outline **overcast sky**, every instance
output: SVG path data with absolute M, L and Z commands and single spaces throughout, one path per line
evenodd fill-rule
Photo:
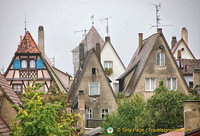
M 155 8 L 153 3 L 158 4 L 157 3 L 161 2 L 161 7 L 160 16 L 162 25 L 172 25 L 174 26 L 163 27 L 163 32 L 168 42 L 169 46 L 171 46 L 171 36 L 177 36 L 177 40 L 180 39 L 182 27 L 187 27 L 189 34 L 189 46 L 196 58 L 200 58 L 200 0 L 124 0 L 0 0 L 0 68 L 4 67 L 4 71 L 6 70 L 15 52 L 20 41 L 20 35 L 24 35 L 24 26 L 25 17 L 26 15 L 27 27 L 28 31 L 31 33 L 36 43 L 38 42 L 38 36 L 37 34 L 39 25 L 43 25 L 45 32 L 45 51 L 49 58 L 55 57 L 56 67 L 71 74 L 73 73 L 72 56 L 71 50 L 79 44 L 83 37 L 83 33 L 74 33 L 74 31 L 87 29 L 88 31 L 92 25 L 91 17 L 94 13 L 95 26 L 103 39 L 106 35 L 106 22 L 100 22 L 100 19 L 107 17 L 111 17 L 109 21 L 109 26 L 111 41 L 126 67 L 127 66 L 138 45 L 138 33 L 143 32 L 145 38 L 156 32 L 156 28 L 150 28 L 150 24 L 155 25 Z

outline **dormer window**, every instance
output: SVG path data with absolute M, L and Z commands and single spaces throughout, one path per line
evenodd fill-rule
M 21 63 L 21 68 L 27 68 L 27 60 L 22 60 Z
M 165 64 L 165 54 L 161 52 L 162 53 L 157 53 L 156 60 L 156 64 L 159 66 L 164 66 Z
M 35 68 L 36 65 L 35 60 L 30 60 L 30 68 Z

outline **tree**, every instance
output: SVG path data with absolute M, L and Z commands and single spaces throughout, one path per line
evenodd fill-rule
M 76 115 L 66 113 L 61 110 L 59 110 L 63 108 L 61 102 L 55 101 L 53 103 L 49 102 L 44 98 L 44 94 L 39 91 L 39 88 L 43 85 L 35 83 L 34 82 L 33 87 L 29 87 L 23 95 L 22 98 L 23 106 L 21 107 L 14 106 L 18 111 L 18 113 L 14 121 L 14 126 L 12 129 L 11 135 L 18 136 L 58 136 L 67 135 L 69 136 L 76 130 L 72 127 L 76 120 Z

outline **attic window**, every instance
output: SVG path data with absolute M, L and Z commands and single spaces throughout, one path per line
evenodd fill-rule
M 156 64 L 159 66 L 164 66 L 165 64 L 165 54 L 161 52 L 162 53 L 157 53 L 156 60 Z
M 92 68 L 92 74 L 95 75 L 96 73 L 96 68 Z
M 23 68 L 27 68 L 27 60 L 22 60 L 21 63 L 21 67 Z

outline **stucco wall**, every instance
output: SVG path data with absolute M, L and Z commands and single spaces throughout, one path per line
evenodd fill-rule
M 102 51 L 101 52 L 101 63 L 104 68 L 104 61 L 112 61 L 113 63 L 113 72 L 109 77 L 112 82 L 111 85 L 113 89 L 113 83 L 117 83 L 119 82 L 115 80 L 121 75 L 121 74 L 125 72 L 125 69 L 119 59 L 117 55 L 113 49 L 110 43 L 111 42 L 106 42 L 106 43 Z
M 179 49 L 180 51 L 183 47 L 184 49 L 185 50 L 181 51 L 182 59 L 194 59 L 192 55 L 188 49 L 183 41 L 181 41 L 180 44 L 174 53 L 174 56 L 177 60 L 177 55 Z
M 146 100 L 153 95 L 154 92 L 152 91 L 145 91 L 145 79 L 148 78 L 155 78 L 156 80 L 156 87 L 160 86 L 159 85 L 159 81 L 164 81 L 165 86 L 167 78 L 176 78 L 177 80 L 177 90 L 183 93 L 184 93 L 188 94 L 188 90 L 186 85 L 181 77 L 175 64 L 172 59 L 173 56 L 171 56 L 168 49 L 167 50 L 167 45 L 165 45 L 164 40 L 160 37 L 159 37 L 155 44 L 147 61 L 146 65 L 138 82 L 135 89 L 135 93 L 138 93 L 144 95 L 144 99 Z M 157 66 L 156 63 L 156 54 L 160 52 L 163 52 L 165 53 L 165 66 Z M 162 51 L 159 48 L 160 44 L 164 46 L 164 50 Z
M 109 83 L 104 75 L 102 67 L 101 67 L 97 58 L 95 54 L 93 53 L 90 57 L 86 66 L 86 68 L 84 72 L 83 77 L 78 88 L 77 87 L 76 96 L 78 96 L 78 90 L 84 90 L 85 96 L 85 102 L 86 106 L 92 108 L 93 110 L 93 119 L 101 119 L 101 109 L 103 108 L 107 108 L 109 109 L 109 113 L 114 112 L 115 112 L 117 108 L 117 104 L 115 100 L 115 98 L 112 92 L 112 90 L 109 84 Z M 89 83 L 91 82 L 100 82 L 100 95 L 96 96 L 89 96 Z M 92 68 L 96 68 L 96 75 L 92 75 Z M 96 102 L 93 102 L 93 99 L 96 98 Z

